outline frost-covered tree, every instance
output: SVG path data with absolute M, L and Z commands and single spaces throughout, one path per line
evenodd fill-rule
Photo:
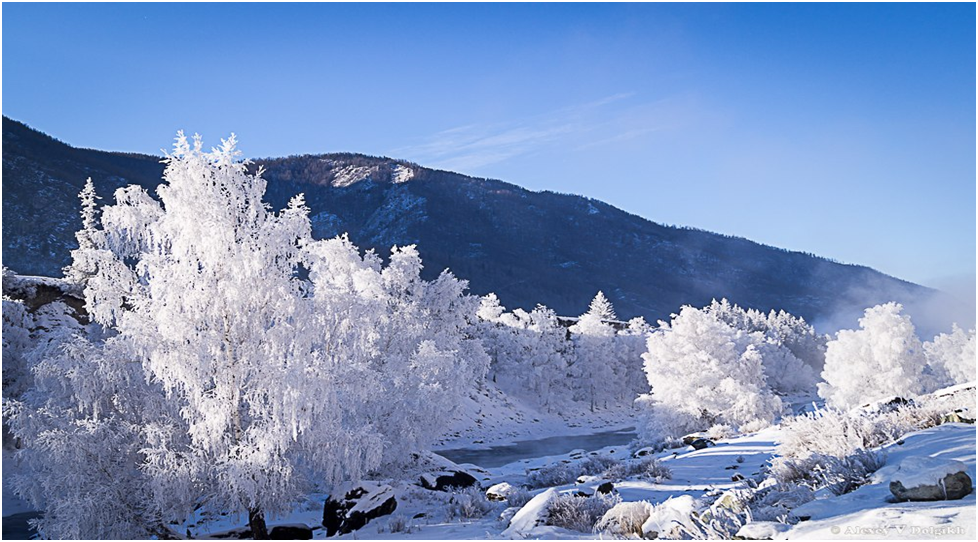
M 617 318 L 615 311 L 612 304 L 603 293 L 603 292 L 599 290 L 589 305 L 589 309 L 586 314 L 605 320 L 616 320 Z
M 568 359 L 571 353 L 571 345 L 566 340 L 567 330 L 558 322 L 556 314 L 551 310 L 541 305 L 528 313 L 520 308 L 508 313 L 493 293 L 482 298 L 478 312 L 479 322 L 473 330 L 482 342 L 491 360 L 489 373 L 493 381 L 506 393 L 534 403 L 549 410 L 568 408 Z
M 644 367 L 643 356 L 647 347 L 647 339 L 651 329 L 642 317 L 637 317 L 628 321 L 628 326 L 617 331 L 613 344 L 615 357 L 617 361 L 613 366 L 615 377 L 613 391 L 615 404 L 632 406 L 637 397 L 648 390 Z
M 719 302 L 715 300 L 703 310 L 730 326 L 756 336 L 755 344 L 762 353 L 766 372 L 769 383 L 776 392 L 785 393 L 813 390 L 823 367 L 826 338 L 817 334 L 812 326 L 806 323 L 804 319 L 792 315 L 784 311 L 765 313 L 752 309 L 744 309 L 723 299 Z
M 822 376 L 825 382 L 818 385 L 818 392 L 828 405 L 837 408 L 850 408 L 873 400 L 895 395 L 905 397 L 912 397 L 926 391 L 926 361 L 923 348 L 909 317 L 902 314 L 902 305 L 893 302 L 866 309 L 864 316 L 859 320 L 860 330 L 841 330 L 836 334 L 836 338 L 827 344 L 825 367 Z
M 207 153 L 197 137 L 191 144 L 181 133 L 167 164 L 158 202 L 137 186 L 117 190 L 115 204 L 102 209 L 102 229 L 90 232 L 98 262 L 85 282 L 86 307 L 103 332 L 51 359 L 38 395 L 12 407 L 16 430 L 25 438 L 24 462 L 35 467 L 21 494 L 44 497 L 50 509 L 69 509 L 86 496 L 109 498 L 98 485 L 99 471 L 115 465 L 123 479 L 103 478 L 130 497 L 104 509 L 84 507 L 86 518 L 54 513 L 41 520 L 44 531 L 80 538 L 160 536 L 159 526 L 182 519 L 201 506 L 215 512 L 247 512 L 254 536 L 267 536 L 263 515 L 286 511 L 313 485 L 354 479 L 409 450 L 424 447 L 450 417 L 461 396 L 482 377 L 486 358 L 478 342 L 466 336 L 478 301 L 462 293 L 466 284 L 446 273 L 431 283 L 420 279 L 421 262 L 414 247 L 395 248 L 387 268 L 373 253 L 363 255 L 344 238 L 315 242 L 302 196 L 295 197 L 283 211 L 274 214 L 262 201 L 266 182 L 238 160 L 234 137 Z M 114 450 L 81 453 L 100 438 Z M 87 469 L 86 476 L 74 476 L 75 469 Z
M 31 331 L 34 327 L 34 320 L 23 301 L 4 296 L 2 300 L 2 381 L 3 397 L 16 397 L 30 387 L 30 369 L 28 357 L 32 347 Z
M 686 305 L 669 323 L 661 322 L 659 328 L 650 335 L 647 342 L 648 352 L 644 355 L 646 375 L 652 391 L 639 400 L 647 410 L 646 422 L 640 429 L 640 436 L 651 443 L 693 431 L 704 430 L 718 423 L 738 427 L 752 427 L 772 422 L 782 409 L 781 400 L 772 393 L 767 385 L 760 352 L 749 335 L 726 324 L 703 311 Z
M 65 279 L 74 284 L 84 284 L 88 278 L 96 273 L 100 246 L 99 242 L 97 200 L 98 198 L 92 180 L 89 176 L 80 194 L 82 227 L 75 235 L 79 247 L 71 251 L 72 263 L 64 269 Z
M 587 401 L 592 412 L 599 406 L 606 407 L 616 394 L 615 387 L 621 385 L 616 381 L 615 374 L 624 374 L 624 369 L 620 367 L 621 361 L 616 355 L 615 346 L 616 330 L 608 321 L 615 317 L 614 308 L 600 290 L 591 303 L 588 311 L 569 329 L 574 350 L 574 357 L 572 367 L 572 377 L 576 379 L 577 399 Z
M 370 252 L 361 259 L 356 248 L 343 237 L 309 246 L 311 278 L 317 304 L 322 303 L 317 313 L 327 334 L 320 350 L 334 358 L 337 365 L 348 365 L 343 371 L 354 369 L 358 385 L 372 389 L 347 416 L 361 420 L 364 426 L 373 425 L 386 441 L 383 452 L 385 464 L 406 459 L 403 451 L 424 448 L 445 428 L 464 396 L 481 382 L 489 361 L 480 342 L 469 335 L 480 299 L 462 294 L 467 284 L 446 271 L 430 283 L 421 279 L 422 262 L 415 246 L 393 248 L 389 265 L 383 269 L 378 258 Z M 357 332 L 356 342 L 351 342 L 348 332 L 331 336 L 333 331 L 345 329 Z M 342 268 L 352 264 L 352 273 Z
M 960 384 L 974 381 L 976 374 L 976 334 L 974 329 L 967 332 L 954 324 L 950 333 L 937 335 L 932 341 L 923 344 L 924 351 L 929 365 L 934 368 L 936 373 L 942 375 L 943 380 L 942 384 Z
M 74 310 L 59 300 L 38 303 L 37 288 L 42 285 L 53 288 L 63 288 L 68 286 L 58 279 L 19 277 L 4 267 L 3 274 L 4 295 L 3 300 L 3 396 L 8 399 L 17 398 L 24 392 L 33 387 L 33 368 L 39 361 L 56 354 L 58 349 L 74 335 L 83 331 Z

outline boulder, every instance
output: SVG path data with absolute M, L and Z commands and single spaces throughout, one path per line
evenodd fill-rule
M 708 447 L 715 446 L 715 443 L 711 440 L 707 438 L 699 438 L 692 441 L 688 444 L 696 450 L 700 450 Z
M 596 489 L 596 493 L 606 494 L 611 494 L 614 490 L 614 486 L 612 482 L 606 482 L 599 485 Z
M 603 481 L 605 479 L 601 476 L 593 475 L 583 475 L 576 478 L 578 479 L 574 482 L 578 485 L 594 483 Z
M 955 500 L 960 499 L 971 493 L 973 482 L 964 463 L 957 461 L 931 457 L 910 457 L 901 462 L 898 469 L 891 477 L 889 485 L 890 491 L 898 501 L 922 501 Z
M 502 482 L 503 483 L 495 484 L 486 490 L 486 496 L 489 501 L 506 501 L 510 494 L 516 491 L 515 487 L 508 483 Z
M 391 514 L 396 508 L 397 504 L 393 488 L 387 485 L 374 482 L 361 482 L 356 484 L 352 483 L 345 483 L 338 486 L 324 504 L 323 523 L 327 537 L 338 533 L 345 534 L 361 528 L 371 520 L 378 517 Z
M 313 538 L 313 530 L 305 524 L 290 524 L 286 525 L 279 525 L 272 527 L 269 533 L 270 540 L 308 540 Z
M 783 523 L 768 521 L 756 521 L 745 524 L 741 527 L 736 534 L 734 538 L 748 540 L 772 540 L 790 529 L 791 525 Z
M 478 481 L 474 476 L 464 471 L 456 470 L 423 474 L 420 479 L 421 486 L 429 490 L 442 491 L 447 491 L 451 488 L 464 488 L 479 484 Z
M 526 538 L 530 536 L 533 529 L 544 524 L 550 501 L 558 494 L 555 488 L 550 488 L 538 494 L 529 501 L 514 514 L 510 520 L 508 528 L 501 533 L 502 537 L 511 539 L 520 538 Z
M 655 448 L 651 447 L 644 447 L 634 452 L 633 457 L 638 458 L 648 456 L 646 455 L 651 455 L 656 453 Z

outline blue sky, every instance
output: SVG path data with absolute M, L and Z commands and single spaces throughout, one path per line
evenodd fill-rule
M 693 226 L 873 267 L 908 280 L 941 287 L 958 278 L 975 283 L 975 5 L 910 5 L 541 5 L 3 4 L 3 113 L 76 146 L 159 154 L 178 129 L 201 133 L 211 143 L 233 131 L 250 157 L 343 151 L 392 156 L 473 175 L 498 178 L 533 189 L 585 194 L 661 223 Z

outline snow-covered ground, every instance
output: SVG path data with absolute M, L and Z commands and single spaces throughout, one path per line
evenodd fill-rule
M 890 478 L 902 462 L 909 458 L 939 458 L 960 461 L 967 466 L 969 476 L 974 482 L 976 473 L 976 430 L 973 424 L 945 424 L 908 435 L 896 443 L 884 447 L 886 454 L 886 465 L 874 474 L 872 482 L 842 496 L 817 500 L 795 509 L 795 515 L 811 515 L 811 520 L 800 523 L 787 533 L 788 538 L 841 538 L 912 539 L 926 538 L 975 539 L 976 503 L 974 491 L 963 499 L 954 501 L 914 502 L 895 503 L 889 489 Z
M 959 501 L 897 503 L 892 501 L 888 486 L 889 477 L 900 463 L 909 457 L 934 457 L 957 460 L 967 465 L 970 476 L 975 479 L 975 426 L 966 424 L 946 424 L 907 435 L 900 442 L 885 446 L 886 465 L 874 475 L 871 483 L 841 497 L 827 494 L 794 510 L 794 516 L 810 516 L 779 535 L 779 538 L 939 538 L 967 539 L 975 536 L 976 506 L 974 493 Z M 658 483 L 634 479 L 614 484 L 617 494 L 624 501 L 646 501 L 655 504 L 684 494 L 697 499 L 745 485 L 733 479 L 739 474 L 749 477 L 758 474 L 774 455 L 781 429 L 776 426 L 754 434 L 717 442 L 716 446 L 698 450 L 689 447 L 656 455 L 672 472 L 672 478 Z M 358 531 L 337 537 L 343 539 L 461 539 L 502 537 L 515 510 L 506 511 L 506 503 L 492 503 L 493 508 L 484 517 L 471 519 L 453 518 L 446 513 L 452 495 L 422 488 L 409 482 L 394 483 L 398 505 L 394 514 L 376 519 Z M 522 459 L 499 467 L 481 469 L 473 465 L 464 466 L 481 477 L 482 488 L 501 482 L 519 485 L 526 481 L 527 472 L 561 462 L 572 462 L 596 455 L 627 459 L 631 453 L 626 445 Z M 311 494 L 307 501 L 286 517 L 270 518 L 270 525 L 301 523 L 312 526 L 320 526 L 326 494 Z M 187 525 L 193 536 L 199 537 L 245 525 L 246 517 L 230 516 Z M 595 535 L 540 525 L 524 535 L 545 538 L 590 538 Z M 602 480 L 597 478 L 582 484 L 570 483 L 552 488 L 561 493 L 581 491 L 591 494 Z M 25 511 L 4 488 L 4 516 Z M 314 531 L 314 538 L 325 538 L 324 529 Z M 537 495 L 551 488 L 540 488 L 531 493 Z
M 820 491 L 815 500 L 794 510 L 794 516 L 811 518 L 797 523 L 778 535 L 782 539 L 930 538 L 973 539 L 975 534 L 975 493 L 957 501 L 894 503 L 888 487 L 890 476 L 900 463 L 909 457 L 934 457 L 957 460 L 967 465 L 970 477 L 975 478 L 975 425 L 950 423 L 913 433 L 884 448 L 886 465 L 874 475 L 870 483 L 842 496 Z M 777 426 L 753 434 L 716 442 L 715 446 L 696 451 L 689 447 L 660 453 L 656 455 L 672 472 L 672 478 L 661 482 L 633 479 L 614 484 L 621 501 L 645 501 L 655 504 L 684 495 L 699 499 L 711 500 L 726 490 L 745 487 L 745 481 L 735 481 L 739 474 L 748 478 L 759 473 L 774 455 L 781 429 Z M 517 537 L 575 539 L 594 538 L 594 534 L 540 525 L 520 534 L 505 533 L 516 510 L 508 509 L 505 502 L 491 503 L 492 509 L 482 517 L 468 519 L 453 517 L 446 513 L 451 494 L 428 490 L 408 482 L 394 483 L 398 504 L 395 514 L 375 519 L 358 531 L 336 537 L 343 539 L 472 539 Z M 595 456 L 630 458 L 630 449 L 624 445 L 523 459 L 502 466 L 482 469 L 472 465 L 461 465 L 480 476 L 483 489 L 503 481 L 515 486 L 525 483 L 527 472 L 562 462 L 570 463 Z M 322 504 L 327 495 L 316 494 L 289 516 L 271 520 L 270 525 L 296 523 L 318 526 L 322 518 Z M 603 479 L 593 477 L 585 483 L 573 483 L 533 490 L 531 495 L 539 495 L 545 491 L 593 493 Z M 245 524 L 244 517 L 209 523 L 207 531 L 213 532 Z M 325 532 L 321 528 L 314 533 L 315 538 L 325 538 Z M 206 534 L 194 526 L 190 528 L 197 536 Z

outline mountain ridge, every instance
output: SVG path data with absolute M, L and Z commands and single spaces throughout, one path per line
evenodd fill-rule
M 540 302 L 567 316 L 582 313 L 596 290 L 604 290 L 623 317 L 665 318 L 684 304 L 701 305 L 720 297 L 760 310 L 783 309 L 813 320 L 891 300 L 914 301 L 934 291 L 860 265 L 835 262 L 812 254 L 765 245 L 747 239 L 688 227 L 663 225 L 592 198 L 550 191 L 532 191 L 504 181 L 427 168 L 410 161 L 355 153 L 328 153 L 252 159 L 252 168 L 264 167 L 268 188 L 265 200 L 278 209 L 297 193 L 304 192 L 316 237 L 329 237 L 347 232 L 356 245 L 386 255 L 392 245 L 418 244 L 429 278 L 447 268 L 467 281 L 475 294 L 497 293 L 505 306 L 531 308 Z M 121 185 L 138 184 L 152 191 L 161 181 L 163 166 L 158 156 L 75 148 L 5 116 L 3 120 L 3 230 L 4 265 L 22 273 L 60 276 L 79 225 L 77 193 L 90 175 L 104 204 Z

